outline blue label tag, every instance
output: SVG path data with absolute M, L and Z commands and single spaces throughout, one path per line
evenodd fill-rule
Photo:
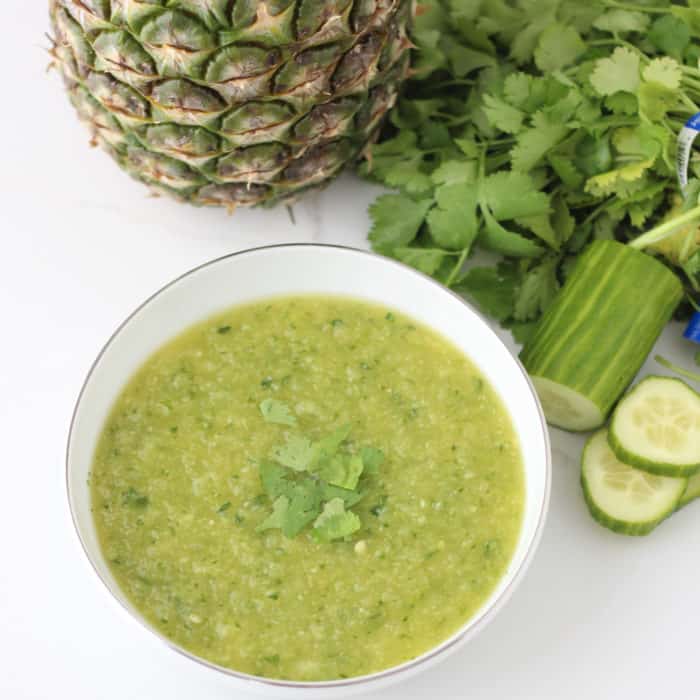
M 691 319 L 684 333 L 684 337 L 688 339 L 697 343 L 700 343 L 700 312 L 696 312 Z

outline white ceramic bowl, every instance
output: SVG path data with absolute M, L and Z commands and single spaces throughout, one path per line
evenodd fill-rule
M 482 318 L 460 298 L 426 276 L 400 263 L 363 251 L 333 246 L 299 244 L 258 248 L 226 256 L 196 268 L 164 287 L 136 310 L 114 333 L 96 360 L 85 381 L 73 417 L 67 448 L 67 491 L 74 524 L 87 557 L 107 589 L 131 616 L 177 651 L 194 660 L 228 676 L 240 688 L 285 697 L 324 698 L 374 690 L 410 676 L 433 665 L 474 637 L 501 609 L 521 579 L 538 545 L 547 510 L 550 487 L 550 453 L 546 424 L 535 392 L 524 370 Z M 109 410 L 131 375 L 157 348 L 192 324 L 233 305 L 267 297 L 304 293 L 345 295 L 377 302 L 405 313 L 442 333 L 471 358 L 499 393 L 510 414 L 524 454 L 526 493 L 524 519 L 518 544 L 508 570 L 481 609 L 452 636 L 414 660 L 371 675 L 330 682 L 305 683 L 269 680 L 221 668 L 193 655 L 163 637 L 138 612 L 119 589 L 98 546 L 87 481 L 96 444 Z

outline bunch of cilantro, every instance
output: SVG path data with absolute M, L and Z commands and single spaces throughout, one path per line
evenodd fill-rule
M 512 330 L 516 340 L 524 341 L 545 308 L 552 301 L 580 251 L 590 240 L 612 238 L 627 241 L 673 213 L 698 204 L 696 180 L 688 204 L 680 204 L 675 166 L 676 136 L 689 116 L 700 111 L 700 0 L 680 4 L 662 0 L 589 0 L 420 0 L 412 33 L 414 45 L 412 75 L 378 143 L 369 149 L 360 174 L 397 191 L 378 198 L 369 208 L 373 224 L 369 237 L 374 250 L 412 265 L 475 301 L 484 312 Z M 690 305 L 697 303 L 700 286 L 700 237 L 695 223 L 656 250 L 686 283 Z M 464 266 L 477 247 L 497 254 L 495 267 Z M 693 157 L 690 176 L 700 175 L 700 162 Z

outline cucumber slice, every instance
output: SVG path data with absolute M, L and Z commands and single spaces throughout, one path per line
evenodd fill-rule
M 654 474 L 666 476 L 687 477 L 700 470 L 700 395 L 679 379 L 670 377 L 650 376 L 642 381 L 620 401 L 613 415 L 609 432 L 610 445 L 618 458 L 626 463 Z
M 696 499 L 700 496 L 700 471 L 694 475 L 688 478 L 687 485 L 678 505 L 679 509 Z
M 581 480 L 585 499 L 592 516 L 598 523 L 616 532 L 629 535 L 646 535 L 659 523 L 675 511 L 687 484 L 687 479 L 658 476 L 636 469 L 618 460 L 608 443 L 607 429 L 603 429 L 594 434 L 587 442 L 583 452 Z
M 554 301 L 547 309 L 520 353 L 521 360 L 538 389 L 547 421 L 552 425 L 574 431 L 591 430 L 602 426 L 614 405 L 637 373 L 683 295 L 683 289 L 677 276 L 654 258 L 617 241 L 601 240 L 594 242 L 583 252 Z

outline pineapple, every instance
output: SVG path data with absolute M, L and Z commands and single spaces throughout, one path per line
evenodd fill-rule
M 407 25 L 412 11 L 412 0 L 49 0 L 54 34 L 53 56 L 62 73 L 73 105 L 92 133 L 92 143 L 102 145 L 127 172 L 157 190 L 195 204 L 233 207 L 293 200 L 306 190 L 324 184 L 371 143 L 385 114 L 392 107 L 408 67 Z

